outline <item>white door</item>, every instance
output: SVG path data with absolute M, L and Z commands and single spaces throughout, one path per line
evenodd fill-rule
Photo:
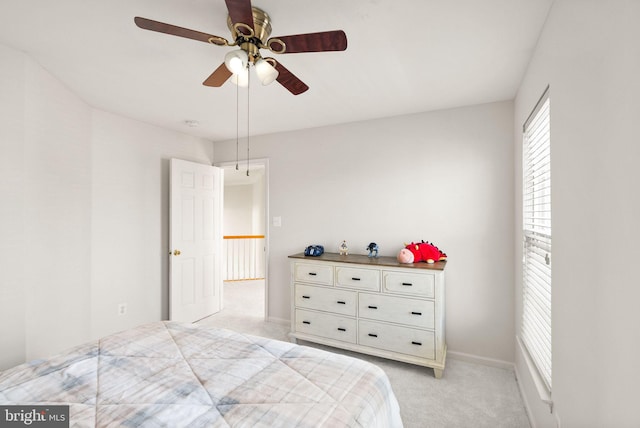
M 171 158 L 170 171 L 171 180 L 170 191 L 170 301 L 169 317 L 172 321 L 193 322 L 217 312 L 222 308 L 222 228 L 223 172 L 220 168 Z

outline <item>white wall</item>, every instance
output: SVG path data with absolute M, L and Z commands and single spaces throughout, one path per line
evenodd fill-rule
M 640 1 L 555 0 L 536 51 L 515 102 L 515 176 L 520 180 L 521 172 L 520 128 L 547 84 L 551 87 L 551 111 L 553 246 L 553 387 L 554 417 L 539 401 L 519 352 L 516 359 L 518 372 L 535 425 L 539 427 L 555 426 L 558 420 L 563 427 L 640 427 L 640 409 L 637 404 L 638 395 L 640 340 L 638 332 L 640 291 L 636 266 L 640 258 L 640 193 L 637 188 L 640 181 L 640 145 L 637 128 L 640 111 Z M 516 321 L 521 313 L 520 279 L 521 225 L 521 195 L 519 182 L 516 189 Z
M 212 164 L 212 143 L 167 131 L 92 109 L 30 58 L 7 47 L 0 46 L 0 199 L 2 203 L 0 212 L 0 370 L 30 359 L 47 356 L 95 337 L 144 322 L 165 318 L 167 314 L 168 186 L 168 159 L 173 156 Z M 116 316 L 117 302 L 128 302 L 129 315 Z
M 252 197 L 252 233 L 258 235 L 265 235 L 266 227 L 265 223 L 266 209 L 267 178 L 266 176 L 265 169 L 260 171 L 259 180 L 254 184 L 252 190 L 253 194 Z
M 266 170 L 265 159 L 251 165 L 249 176 L 245 167 L 236 170 L 237 162 L 225 163 L 222 167 L 225 173 L 224 200 L 224 226 L 223 231 L 224 235 L 265 235 L 266 185 Z
M 24 258 L 26 254 L 25 229 L 24 215 L 25 211 L 25 177 L 24 166 L 25 139 L 24 120 L 26 59 L 22 54 L 0 45 L 0 112 L 0 295 L 0 369 L 22 362 L 26 357 L 26 326 L 25 305 L 26 291 L 23 285 L 25 281 Z
M 52 349 L 64 349 L 82 342 L 90 332 L 89 318 L 91 241 L 91 181 L 90 108 L 39 65 L 30 61 L 27 69 L 25 115 L 25 219 L 26 253 L 25 261 L 26 301 L 26 354 L 28 359 L 50 354 Z
M 346 240 L 352 253 L 366 254 L 365 246 L 373 240 L 379 244 L 382 255 L 395 256 L 407 240 L 431 240 L 448 254 L 447 281 L 447 341 L 450 350 L 505 361 L 513 361 L 514 338 L 513 321 L 513 103 L 504 102 L 465 108 L 369 121 L 287 133 L 253 137 L 251 151 L 255 157 L 269 159 L 269 215 L 282 217 L 282 228 L 270 226 L 269 295 L 268 316 L 274 319 L 289 319 L 289 288 L 288 255 L 300 252 L 309 244 L 324 244 L 326 250 L 336 252 L 340 241 Z M 235 141 L 214 143 L 215 162 L 235 160 Z
M 253 212 L 254 184 L 248 184 L 246 185 L 235 185 L 225 186 L 224 195 L 224 226 L 223 231 L 224 235 L 248 235 L 253 234 Z
M 0 115 L 1 129 L 0 156 L 2 163 L 0 170 L 1 227 L 0 276 L 2 327 L 0 357 L 0 367 L 5 367 L 75 345 L 89 336 L 89 323 L 90 197 L 91 193 L 89 129 L 89 108 L 38 65 L 22 54 L 3 46 L 0 50 L 0 89 Z
M 92 114 L 92 189 L 91 210 L 92 216 L 91 301 L 92 337 L 98 337 L 146 322 L 168 318 L 169 182 L 169 159 L 173 157 L 212 165 L 212 143 L 94 109 Z M 127 303 L 127 314 L 119 317 L 117 310 L 119 303 Z

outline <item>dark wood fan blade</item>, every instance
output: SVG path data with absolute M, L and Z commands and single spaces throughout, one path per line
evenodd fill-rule
M 228 43 L 225 38 L 189 29 L 140 17 L 135 17 L 134 20 L 135 24 L 140 28 L 144 29 L 182 37 L 208 43 L 213 43 L 217 45 L 225 45 Z
M 224 63 L 222 63 L 203 83 L 203 85 L 213 87 L 220 87 L 232 76 L 232 72 L 228 70 L 228 69 Z
M 249 0 L 225 0 L 229 15 L 233 24 L 245 24 L 248 28 L 243 26 L 237 27 L 237 30 L 244 35 L 252 37 L 254 29 L 254 24 L 251 1 Z
M 281 64 L 273 58 L 264 58 L 274 65 L 279 74 L 276 80 L 294 95 L 298 95 L 308 90 L 309 88 L 308 86 Z
M 273 53 L 286 53 L 316 52 L 329 51 L 344 51 L 347 47 L 347 41 L 346 34 L 341 30 L 330 31 L 277 37 L 270 38 L 267 42 L 267 46 Z

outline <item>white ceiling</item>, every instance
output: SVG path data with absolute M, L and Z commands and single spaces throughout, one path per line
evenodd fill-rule
M 295 97 L 276 82 L 269 86 L 252 85 L 250 92 L 250 134 L 255 135 L 513 99 L 528 64 L 552 0 L 254 0 L 253 5 L 262 8 L 271 16 L 274 36 L 340 29 L 347 33 L 348 47 L 344 52 L 309 53 L 281 55 L 276 58 L 311 88 L 307 92 Z M 223 60 L 225 53 L 232 49 L 139 29 L 133 22 L 135 15 L 229 38 L 225 0 L 0 0 L 0 42 L 25 52 L 91 106 L 167 128 L 217 141 L 236 138 L 236 86 L 228 82 L 221 88 L 204 87 L 201 83 Z M 246 136 L 246 89 L 240 92 L 241 117 L 240 134 Z M 198 120 L 199 127 L 187 127 L 185 120 Z

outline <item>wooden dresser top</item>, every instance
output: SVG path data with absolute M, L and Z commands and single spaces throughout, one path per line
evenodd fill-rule
M 329 253 L 325 252 L 320 256 L 305 256 L 303 252 L 288 256 L 289 258 L 298 259 L 304 259 L 312 261 L 321 261 L 347 263 L 375 266 L 381 266 L 399 268 L 408 268 L 434 270 L 443 271 L 447 262 L 444 261 L 440 261 L 430 264 L 424 262 L 405 264 L 399 263 L 395 257 L 382 256 L 376 257 L 369 257 L 366 255 L 358 255 L 354 254 L 346 255 L 340 255 L 337 253 Z

